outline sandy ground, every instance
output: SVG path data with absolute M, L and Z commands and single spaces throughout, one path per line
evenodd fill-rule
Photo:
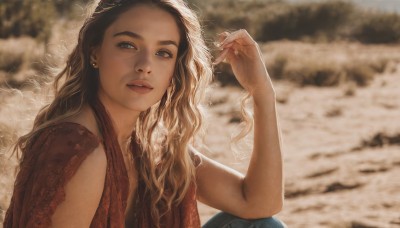
M 400 227 L 400 89 L 400 71 L 378 75 L 369 87 L 356 88 L 353 95 L 346 95 L 346 87 L 326 88 L 307 87 L 301 88 L 282 82 L 274 82 L 277 93 L 286 102 L 277 104 L 281 125 L 284 151 L 286 199 L 284 209 L 277 216 L 291 227 Z M 229 140 L 230 132 L 237 128 L 237 124 L 228 122 L 234 117 L 239 105 L 236 100 L 240 93 L 238 89 L 229 87 L 215 90 L 211 99 L 216 105 L 212 106 L 211 124 L 206 141 L 210 151 L 208 155 L 225 164 L 245 172 L 248 159 L 242 160 L 236 159 L 230 151 Z M 201 219 L 204 223 L 217 211 L 200 204 Z
M 348 94 L 349 89 L 346 85 L 332 88 L 298 87 L 286 82 L 274 82 L 279 100 L 278 111 L 282 133 L 285 165 L 286 199 L 283 211 L 276 216 L 281 219 L 290 227 L 400 227 L 400 89 L 400 67 L 375 77 L 374 81 L 367 87 L 351 88 L 352 94 Z M 205 139 L 206 147 L 199 149 L 206 155 L 244 173 L 246 172 L 248 158 L 240 159 L 233 154 L 230 144 L 231 133 L 237 131 L 239 126 L 236 122 L 239 106 L 238 99 L 242 96 L 239 88 L 214 86 L 211 90 L 210 97 L 211 104 L 208 120 L 208 131 Z M 2 91 L 0 98 L 0 122 L 1 138 L 3 143 L 28 129 L 34 115 L 42 104 L 36 100 L 37 92 L 6 92 Z M 8 204 L 13 180 L 11 169 L 13 161 L 6 160 L 3 149 L 0 153 L 0 224 Z M 218 211 L 199 203 L 202 222 L 206 221 Z M 251 146 L 241 145 L 241 157 L 250 156 Z M 251 142 L 251 135 L 247 140 Z

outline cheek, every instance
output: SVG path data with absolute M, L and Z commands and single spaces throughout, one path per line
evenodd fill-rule
M 163 86 L 164 84 L 167 88 L 169 86 L 173 77 L 175 70 L 175 63 L 170 63 L 168 64 L 161 64 L 159 68 L 159 73 L 156 75 L 159 75 L 163 80 L 162 79 Z
M 110 55 L 102 57 L 101 66 L 103 71 L 108 73 L 113 72 L 117 72 L 123 69 L 124 69 L 124 60 L 119 58 L 115 55 L 110 54 Z
M 104 45 L 101 50 L 99 56 L 99 64 L 102 69 L 103 72 L 107 74 L 113 74 L 116 72 L 120 72 L 125 70 L 127 63 L 130 60 L 125 56 L 127 55 L 123 55 L 116 50 L 112 45 Z
M 104 86 L 106 86 L 111 87 L 109 86 L 114 85 L 122 83 L 125 77 L 129 74 L 131 70 L 130 70 L 129 66 L 122 61 L 114 58 L 104 58 L 102 64 L 100 65 L 99 74 L 100 79 L 103 81 L 103 84 L 108 84 Z
M 115 68 L 114 65 L 104 64 L 103 64 L 99 70 L 99 78 L 103 85 L 108 86 L 112 86 L 110 85 L 115 83 L 113 82 L 117 82 L 117 77 L 115 77 L 116 74 L 118 70 L 118 68 Z

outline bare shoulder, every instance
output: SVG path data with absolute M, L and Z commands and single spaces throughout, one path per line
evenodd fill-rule
M 97 123 L 93 111 L 89 106 L 90 105 L 85 105 L 79 114 L 66 120 L 68 122 L 70 122 L 78 124 L 84 127 L 92 133 L 98 137 L 100 137 L 100 133 L 98 129 Z
M 90 108 L 85 108 L 80 114 L 63 122 L 50 127 L 42 136 L 44 143 L 38 142 L 38 165 L 43 168 L 38 171 L 38 177 L 45 182 L 50 182 L 42 186 L 47 186 L 53 182 L 46 180 L 58 178 L 60 180 L 54 189 L 61 189 L 65 196 L 61 202 L 48 202 L 50 205 L 56 203 L 55 211 L 51 215 L 51 223 L 52 227 L 89 227 L 99 205 L 103 192 L 105 181 L 107 165 L 107 157 L 103 145 L 100 141 L 98 135 L 96 122 L 91 112 Z M 45 189 L 44 190 L 52 194 L 51 190 Z
M 65 190 L 65 199 L 56 209 L 52 217 L 52 227 L 89 227 L 92 220 L 99 205 L 103 191 L 105 180 L 107 164 L 107 158 L 104 149 L 100 143 L 99 146 L 91 153 L 85 159 L 78 168 L 73 176 L 66 184 L 64 188 Z

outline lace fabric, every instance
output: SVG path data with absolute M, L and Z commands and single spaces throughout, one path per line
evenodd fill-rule
M 69 181 L 85 158 L 98 146 L 99 140 L 92 134 L 84 128 L 79 125 L 71 123 L 63 123 L 45 129 L 36 139 L 35 142 L 26 154 L 26 158 L 21 165 L 20 170 L 16 178 L 13 195 L 11 201 L 10 206 L 5 216 L 4 227 L 49 227 L 51 224 L 51 216 L 54 212 L 56 208 L 65 198 L 64 185 Z
M 89 154 L 102 142 L 105 149 L 107 160 L 107 168 L 103 193 L 90 227 L 97 228 L 120 228 L 125 226 L 125 212 L 129 187 L 129 181 L 122 154 L 120 149 L 110 120 L 103 105 L 98 101 L 91 105 L 96 114 L 103 140 L 102 141 L 84 127 L 75 123 L 65 122 L 54 125 L 43 130 L 26 153 L 26 158 L 21 166 L 15 182 L 13 194 L 10 205 L 6 213 L 4 224 L 4 228 L 26 227 L 42 228 L 51 226 L 51 218 L 59 204 L 65 200 L 64 186 L 72 177 Z M 165 216 L 162 221 L 163 227 L 182 228 L 200 228 L 200 222 L 196 199 L 196 188 L 193 182 L 181 204 Z M 145 221 L 141 224 L 141 228 L 152 228 L 152 222 L 148 220 L 149 211 L 139 211 L 138 214 L 144 215 Z

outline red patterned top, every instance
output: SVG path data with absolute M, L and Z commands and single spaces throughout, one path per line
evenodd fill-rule
M 65 122 L 44 129 L 37 137 L 27 153 L 16 178 L 12 199 L 4 220 L 4 228 L 51 227 L 51 218 L 57 207 L 65 198 L 64 186 L 71 178 L 88 155 L 102 142 L 93 134 L 83 126 L 75 123 Z M 105 142 L 105 148 L 107 160 L 107 168 L 103 193 L 90 227 L 100 228 L 104 227 L 111 228 L 121 228 L 125 226 L 125 210 L 127 205 L 128 187 L 129 181 L 121 150 L 115 150 L 115 146 Z M 184 228 L 200 228 L 200 221 L 197 206 L 195 185 L 192 184 L 183 201 L 162 219 L 163 227 Z M 147 228 L 149 225 L 143 224 L 141 228 Z M 149 220 L 147 224 L 153 224 Z M 146 212 L 138 212 L 146 214 Z

